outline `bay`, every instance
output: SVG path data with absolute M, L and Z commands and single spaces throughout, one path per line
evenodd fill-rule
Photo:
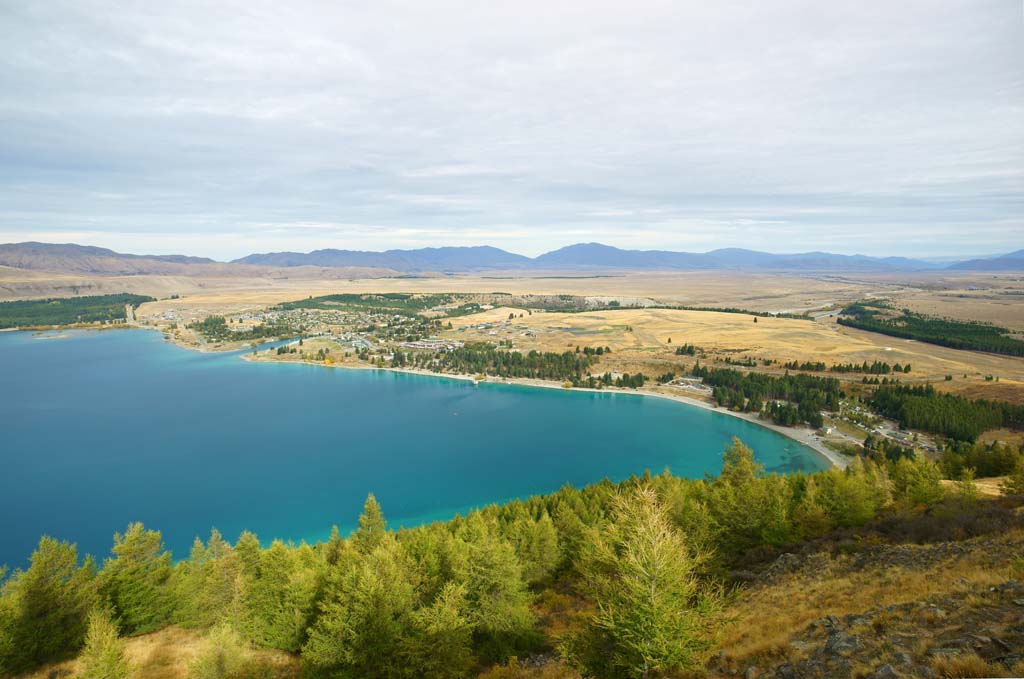
M 466 381 L 377 370 L 347 370 L 295 364 L 250 364 L 238 354 L 201 353 L 174 346 L 150 330 L 40 332 L 0 332 L 0 564 L 23 567 L 42 534 L 68 540 L 101 559 L 109 553 L 113 534 L 135 520 L 159 530 L 177 558 L 186 556 L 194 536 L 206 537 L 213 526 L 233 541 L 243 529 L 253 530 L 265 543 L 274 538 L 312 541 L 325 538 L 336 523 L 345 533 L 354 527 L 365 495 L 375 493 L 392 527 L 446 519 L 473 507 L 556 490 L 567 483 L 579 486 L 609 478 L 616 481 L 647 470 L 693 477 L 720 472 L 722 449 L 737 435 L 770 471 L 785 472 L 822 470 L 828 464 L 814 451 L 775 432 L 740 419 L 667 400 L 622 393 L 593 393 Z

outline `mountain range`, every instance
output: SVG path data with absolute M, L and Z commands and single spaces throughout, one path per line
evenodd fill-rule
M 380 273 L 466 272 L 496 270 L 746 270 L 837 273 L 921 271 L 1024 271 L 1024 249 L 993 257 L 938 264 L 924 260 L 901 257 L 876 257 L 818 252 L 776 254 L 736 248 L 721 249 L 700 253 L 653 250 L 626 250 L 598 243 L 575 244 L 531 258 L 489 246 L 428 248 L 377 252 L 333 249 L 323 249 L 307 253 L 289 252 L 253 254 L 225 263 L 206 258 L 177 255 L 132 255 L 92 246 L 28 242 L 0 245 L 0 266 L 68 273 L 111 275 L 229 273 L 234 270 L 303 267 L 373 269 Z

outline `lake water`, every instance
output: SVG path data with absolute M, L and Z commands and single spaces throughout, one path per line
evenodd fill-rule
M 78 543 L 80 551 L 102 558 L 109 553 L 113 534 L 135 520 L 160 530 L 176 557 L 185 557 L 193 539 L 215 527 L 233 541 L 242 529 L 254 530 L 265 543 L 274 538 L 309 541 L 327 537 L 332 524 L 352 530 L 367 492 L 375 492 L 392 527 L 448 518 L 468 508 L 556 490 L 565 483 L 579 485 L 669 468 L 676 474 L 695 477 L 721 470 L 721 451 L 735 435 L 752 447 L 763 464 L 773 471 L 818 470 L 827 465 L 815 452 L 774 432 L 736 418 L 661 399 L 624 394 L 578 392 L 463 381 L 382 371 L 332 369 L 307 365 L 249 364 L 237 354 L 205 354 L 175 347 L 150 330 L 123 330 L 102 332 L 0 333 L 0 565 L 23 566 L 43 533 Z

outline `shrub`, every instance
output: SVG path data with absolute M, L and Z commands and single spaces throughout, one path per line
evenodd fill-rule
M 125 679 L 130 674 L 130 668 L 125 655 L 125 646 L 108 612 L 96 609 L 90 613 L 84 649 L 80 657 L 82 664 L 82 679 Z

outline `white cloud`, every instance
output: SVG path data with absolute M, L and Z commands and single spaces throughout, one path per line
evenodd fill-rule
M 305 249 L 324 246 L 378 248 L 474 242 L 513 246 L 531 253 L 583 239 L 652 248 L 745 246 L 784 251 L 825 248 L 883 254 L 923 247 L 921 254 L 959 254 L 970 240 L 973 253 L 1019 248 L 1024 226 L 1024 30 L 1018 3 L 1001 0 L 918 0 L 848 3 L 790 0 L 769 3 L 676 1 L 483 3 L 449 0 L 430 3 L 226 2 L 213 5 L 195 0 L 130 6 L 98 0 L 0 4 L 0 231 L 20 240 L 67 232 L 127 250 L 130 243 L 180 251 L 207 243 L 234 257 L 250 248 Z

